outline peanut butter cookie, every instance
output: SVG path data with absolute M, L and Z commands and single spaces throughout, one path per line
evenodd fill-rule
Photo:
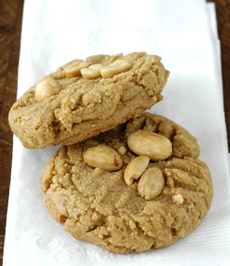
M 75 238 L 97 244 L 112 252 L 128 254 L 134 251 L 141 252 L 154 248 L 160 248 L 174 243 L 181 237 L 187 237 L 206 215 L 210 207 L 213 194 L 212 182 L 209 170 L 206 164 L 198 159 L 200 150 L 196 139 L 180 126 L 166 118 L 153 114 L 145 113 L 136 118 L 107 132 L 102 133 L 83 142 L 70 146 L 63 146 L 51 157 L 42 173 L 40 181 L 42 191 L 47 194 L 46 205 L 51 216 L 57 221 L 64 224 L 65 230 Z
M 43 148 L 47 146 L 55 146 L 60 144 L 71 145 L 111 129 L 117 125 L 125 122 L 129 119 L 135 117 L 151 107 L 162 99 L 161 93 L 166 83 L 169 73 L 164 67 L 161 62 L 161 58 L 154 55 L 148 55 L 143 52 L 135 52 L 124 56 L 120 54 L 113 56 L 103 55 L 99 55 L 88 57 L 85 61 L 81 60 L 75 60 L 57 69 L 57 71 L 46 77 L 26 92 L 12 107 L 9 114 L 9 124 L 13 132 L 21 141 L 26 148 Z

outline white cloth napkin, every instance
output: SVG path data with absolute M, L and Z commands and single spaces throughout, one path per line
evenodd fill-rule
M 187 237 L 168 247 L 139 254 L 121 255 L 111 253 L 98 246 L 74 239 L 65 231 L 63 226 L 52 219 L 48 213 L 44 202 L 45 196 L 40 190 L 39 179 L 45 164 L 58 147 L 48 147 L 42 150 L 29 150 L 24 148 L 16 137 L 14 137 L 12 170 L 9 201 L 4 256 L 4 266 L 21 265 L 88 265 L 127 265 L 171 265 L 197 265 L 229 265 L 230 257 L 230 206 L 228 154 L 223 105 L 220 59 L 220 48 L 217 32 L 214 4 L 208 4 L 203 0 L 160 0 L 143 0 L 139 1 L 113 0 L 109 1 L 77 0 L 46 0 L 32 1 L 26 0 L 24 6 L 18 86 L 18 97 L 47 74 L 55 70 L 59 66 L 73 59 L 101 53 L 110 54 L 144 51 L 161 56 L 165 66 L 171 73 L 167 84 L 163 92 L 164 100 L 152 108 L 151 112 L 166 116 L 181 125 L 197 138 L 201 149 L 200 159 L 208 164 L 212 175 L 214 190 L 214 197 L 209 213 L 196 229 Z

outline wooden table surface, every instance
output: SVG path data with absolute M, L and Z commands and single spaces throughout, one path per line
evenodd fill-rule
M 20 45 L 21 26 L 23 6 L 23 0 L 0 0 L 0 261 L 2 265 L 5 231 L 6 217 L 10 180 L 12 152 L 12 134 L 8 125 L 7 119 L 9 110 L 16 98 L 17 84 L 18 64 Z M 207 2 L 215 2 L 217 15 L 219 37 L 221 41 L 222 65 L 222 70 L 224 93 L 224 104 L 228 136 L 228 146 L 230 152 L 230 0 L 216 0 Z

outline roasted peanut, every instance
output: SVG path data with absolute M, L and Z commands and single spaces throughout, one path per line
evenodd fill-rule
M 106 66 L 101 69 L 101 73 L 102 77 L 106 78 L 110 77 L 114 77 L 112 76 L 119 74 L 128 70 L 131 68 L 131 64 L 127 61 L 123 59 L 119 59 L 110 64 Z
M 134 179 L 138 179 L 143 173 L 146 169 L 148 165 L 150 158 L 146 156 L 139 156 L 132 160 L 127 166 L 124 173 L 124 180 L 125 182 L 128 186 L 132 184 L 134 180 Z
M 100 71 L 103 66 L 102 64 L 94 64 L 92 65 L 87 68 L 83 68 L 80 70 L 81 74 L 84 78 L 91 79 L 95 79 L 101 76 L 101 71 Z
M 123 155 L 127 152 L 127 148 L 124 146 L 120 146 L 118 149 L 118 153 L 121 155 Z
M 45 78 L 44 79 L 37 83 L 35 90 L 35 96 L 38 101 L 41 102 L 45 99 L 60 92 L 62 88 L 59 82 L 57 81 L 53 78 L 49 76 Z
M 155 198 L 159 195 L 160 195 L 163 189 L 165 183 L 163 174 L 162 173 L 160 169 L 155 167 L 153 167 L 146 170 L 141 177 L 138 183 L 138 193 L 139 193 L 141 197 L 143 197 L 147 200 L 151 200 Z
M 100 145 L 98 146 L 92 147 L 87 150 L 84 154 L 84 159 L 87 164 L 93 167 L 99 168 L 108 171 L 116 171 L 122 168 L 123 164 L 122 160 L 119 154 L 112 148 L 108 146 Z
M 178 204 L 182 204 L 184 200 L 183 195 L 180 194 L 172 196 L 172 199 L 174 203 Z
M 161 161 L 166 159 L 172 155 L 172 144 L 169 139 L 165 137 L 162 135 L 152 132 L 142 130 L 138 130 L 128 136 L 127 141 L 128 146 L 132 152 L 133 152 L 138 155 L 144 155 L 150 157 L 151 160 L 156 161 Z
M 87 62 L 79 60 L 76 60 L 66 66 L 64 69 L 64 75 L 65 73 L 66 77 L 71 78 L 71 77 L 80 76 L 81 74 L 80 70 L 83 68 L 86 68 L 90 65 Z

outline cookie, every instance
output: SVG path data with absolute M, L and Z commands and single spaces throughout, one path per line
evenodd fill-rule
M 40 181 L 41 189 L 46 195 L 46 203 L 49 214 L 58 222 L 64 224 L 65 230 L 75 238 L 99 245 L 112 252 L 128 254 L 134 251 L 141 252 L 156 248 L 160 248 L 175 243 L 179 238 L 188 236 L 207 214 L 211 204 L 213 193 L 212 182 L 209 170 L 206 164 L 198 159 L 200 151 L 196 138 L 180 126 L 164 117 L 148 113 L 145 113 L 109 131 L 72 146 L 63 146 L 51 157 L 42 173 Z
M 13 132 L 21 141 L 26 148 L 43 148 L 47 146 L 55 146 L 60 144 L 71 145 L 111 129 L 117 125 L 125 122 L 129 119 L 141 114 L 146 110 L 151 108 L 154 104 L 162 100 L 161 92 L 166 83 L 169 73 L 164 67 L 161 62 L 161 58 L 154 55 L 148 55 L 143 52 L 135 52 L 124 56 L 120 54 L 113 56 L 103 55 L 89 56 L 85 61 L 81 60 L 75 60 L 57 69 L 57 71 L 46 77 L 26 92 L 12 107 L 9 113 L 9 124 Z

